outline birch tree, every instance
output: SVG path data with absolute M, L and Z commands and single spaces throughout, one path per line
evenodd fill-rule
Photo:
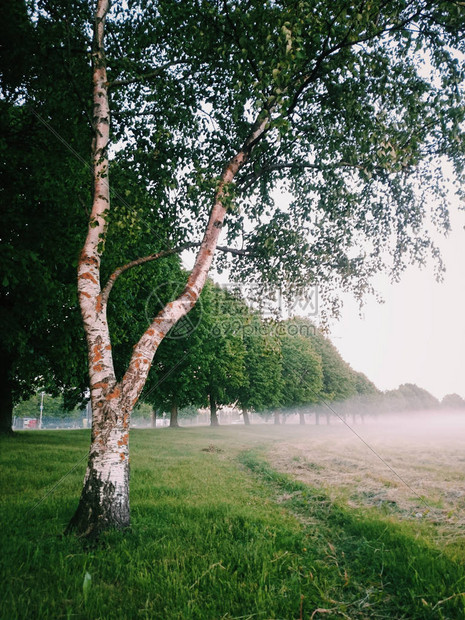
M 348 2 L 341 0 L 258 2 L 166 1 L 115 3 L 111 13 L 108 0 L 96 1 L 92 55 L 93 91 L 93 201 L 86 239 L 79 258 L 78 293 L 87 341 L 93 421 L 89 459 L 79 506 L 69 526 L 82 535 L 93 535 L 109 527 L 123 528 L 129 526 L 129 428 L 131 412 L 143 388 L 156 351 L 166 334 L 195 304 L 205 284 L 222 231 L 236 258 L 235 275 L 282 283 L 289 292 L 319 280 L 329 287 L 342 285 L 362 295 L 371 273 L 386 266 L 386 254 L 394 257 L 392 266 L 399 271 L 406 260 L 423 261 L 435 251 L 423 226 L 430 215 L 443 228 L 449 227 L 440 174 L 441 156 L 450 159 L 458 175 L 463 174 L 463 69 L 455 50 L 464 48 L 463 3 L 413 0 Z M 134 142 L 134 182 L 163 188 L 173 228 L 166 248 L 116 267 L 106 282 L 100 273 L 107 232 L 111 221 L 109 147 L 113 139 L 120 139 L 128 150 Z M 116 379 L 107 316 L 108 299 L 114 284 L 128 270 L 184 249 L 187 244 L 197 250 L 196 260 L 182 292 L 158 312 L 136 343 L 123 378 Z M 272 189 L 286 189 L 293 197 L 286 209 L 273 199 Z M 109 74 L 105 47 L 111 51 Z

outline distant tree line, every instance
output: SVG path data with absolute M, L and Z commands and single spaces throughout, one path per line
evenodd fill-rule
M 284 423 L 289 415 L 297 415 L 303 425 L 311 413 L 317 425 L 323 417 L 329 424 L 332 417 L 350 418 L 354 421 L 365 416 L 404 411 L 465 408 L 465 401 L 456 394 L 447 395 L 441 403 L 427 391 L 413 384 L 407 383 L 394 390 L 382 392 L 363 374 L 352 369 L 328 338 L 307 319 L 295 318 L 284 320 L 265 319 L 259 312 L 249 307 L 238 290 L 223 288 L 209 281 L 203 291 L 198 305 L 168 335 L 162 343 L 135 415 L 155 420 L 157 416 L 169 418 L 171 427 L 178 427 L 180 417 L 196 416 L 199 408 L 209 407 L 211 425 L 218 425 L 218 412 L 221 407 L 231 405 L 239 408 L 245 424 L 250 424 L 250 413 L 274 418 L 275 424 Z M 34 417 L 38 415 L 40 404 L 40 393 L 14 407 L 14 414 L 19 417 Z M 62 396 L 54 397 L 47 395 L 44 409 L 47 416 L 63 417 L 68 414 Z M 128 340 L 122 332 L 115 349 L 115 358 L 124 368 Z M 154 303 L 151 298 L 166 295 L 167 291 L 156 289 L 156 293 L 148 296 L 146 303 Z M 74 416 L 83 416 L 78 408 L 74 408 Z M 132 329 L 137 330 L 142 327 L 133 321 Z

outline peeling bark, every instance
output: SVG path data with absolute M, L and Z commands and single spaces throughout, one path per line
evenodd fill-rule
M 106 218 L 110 205 L 107 152 L 109 140 L 110 114 L 107 90 L 107 76 L 103 43 L 105 20 L 109 7 L 109 0 L 98 0 L 95 17 L 92 56 L 93 70 L 94 136 L 92 145 L 93 167 L 93 202 L 86 239 L 78 262 L 78 287 L 79 299 L 87 342 L 92 413 L 92 439 L 82 493 L 77 510 L 68 526 L 67 531 L 75 530 L 81 536 L 96 536 L 106 529 L 113 528 L 121 529 L 129 526 L 129 419 L 132 408 L 123 396 L 121 387 L 116 383 L 106 312 L 106 304 L 102 298 L 100 283 L 100 264 L 102 248 L 106 232 Z
M 80 536 L 95 537 L 109 528 L 122 529 L 129 527 L 130 521 L 129 494 L 129 439 L 128 416 L 123 413 L 124 409 L 119 400 L 108 401 L 100 413 L 100 425 L 96 425 L 94 421 L 89 459 L 80 501 L 76 512 L 68 525 L 67 532 L 76 531 Z

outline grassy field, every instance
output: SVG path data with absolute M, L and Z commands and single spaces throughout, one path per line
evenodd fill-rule
M 407 521 L 425 522 L 434 526 L 430 533 L 441 548 L 446 548 L 450 554 L 465 555 L 465 415 L 413 416 L 407 420 L 400 418 L 354 426 L 353 430 L 365 440 L 369 447 L 351 430 L 340 424 L 331 428 L 308 429 L 305 433 L 287 433 L 286 441 L 276 446 L 273 455 L 273 466 L 310 486 L 321 489 L 333 499 L 356 507 L 375 507 L 382 513 Z
M 379 502 L 367 502 L 368 475 L 362 458 L 347 443 L 341 427 L 276 427 L 259 425 L 252 427 L 134 430 L 131 435 L 131 485 L 132 529 L 125 533 L 109 533 L 93 546 L 62 533 L 78 502 L 89 439 L 88 431 L 23 432 L 0 441 L 2 550 L 1 557 L 1 619 L 42 618 L 123 619 L 127 618 L 257 620 L 278 619 L 289 620 L 345 618 L 464 618 L 465 567 L 460 505 L 449 519 L 418 518 L 417 496 L 407 510 L 410 490 L 384 484 L 393 475 L 384 471 L 378 485 L 393 494 L 399 488 L 398 510 Z M 463 487 L 463 461 L 435 467 L 433 458 L 430 467 L 436 490 L 430 498 L 439 511 L 449 511 L 453 496 L 438 497 L 441 478 L 452 476 L 458 493 Z M 345 464 L 329 463 L 336 458 L 350 462 L 346 470 L 361 468 L 359 478 L 342 475 Z M 402 452 L 402 445 L 387 445 L 384 457 L 395 460 Z M 415 454 L 427 460 L 427 453 L 403 454 L 416 473 Z M 368 467 L 373 482 L 379 473 Z

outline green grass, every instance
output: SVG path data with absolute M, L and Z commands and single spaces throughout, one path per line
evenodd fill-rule
M 268 427 L 131 431 L 131 487 L 132 529 L 125 533 L 109 533 L 93 547 L 75 538 L 61 535 L 78 502 L 89 439 L 87 431 L 57 432 L 25 432 L 0 441 L 2 550 L 0 556 L 1 618 L 93 618 L 210 619 L 301 619 L 318 618 L 464 618 L 465 565 L 437 549 L 428 539 L 428 531 L 369 510 L 353 510 L 330 501 L 325 495 L 272 470 L 265 457 L 279 437 L 274 429 Z M 72 469 L 52 493 L 48 492 Z

